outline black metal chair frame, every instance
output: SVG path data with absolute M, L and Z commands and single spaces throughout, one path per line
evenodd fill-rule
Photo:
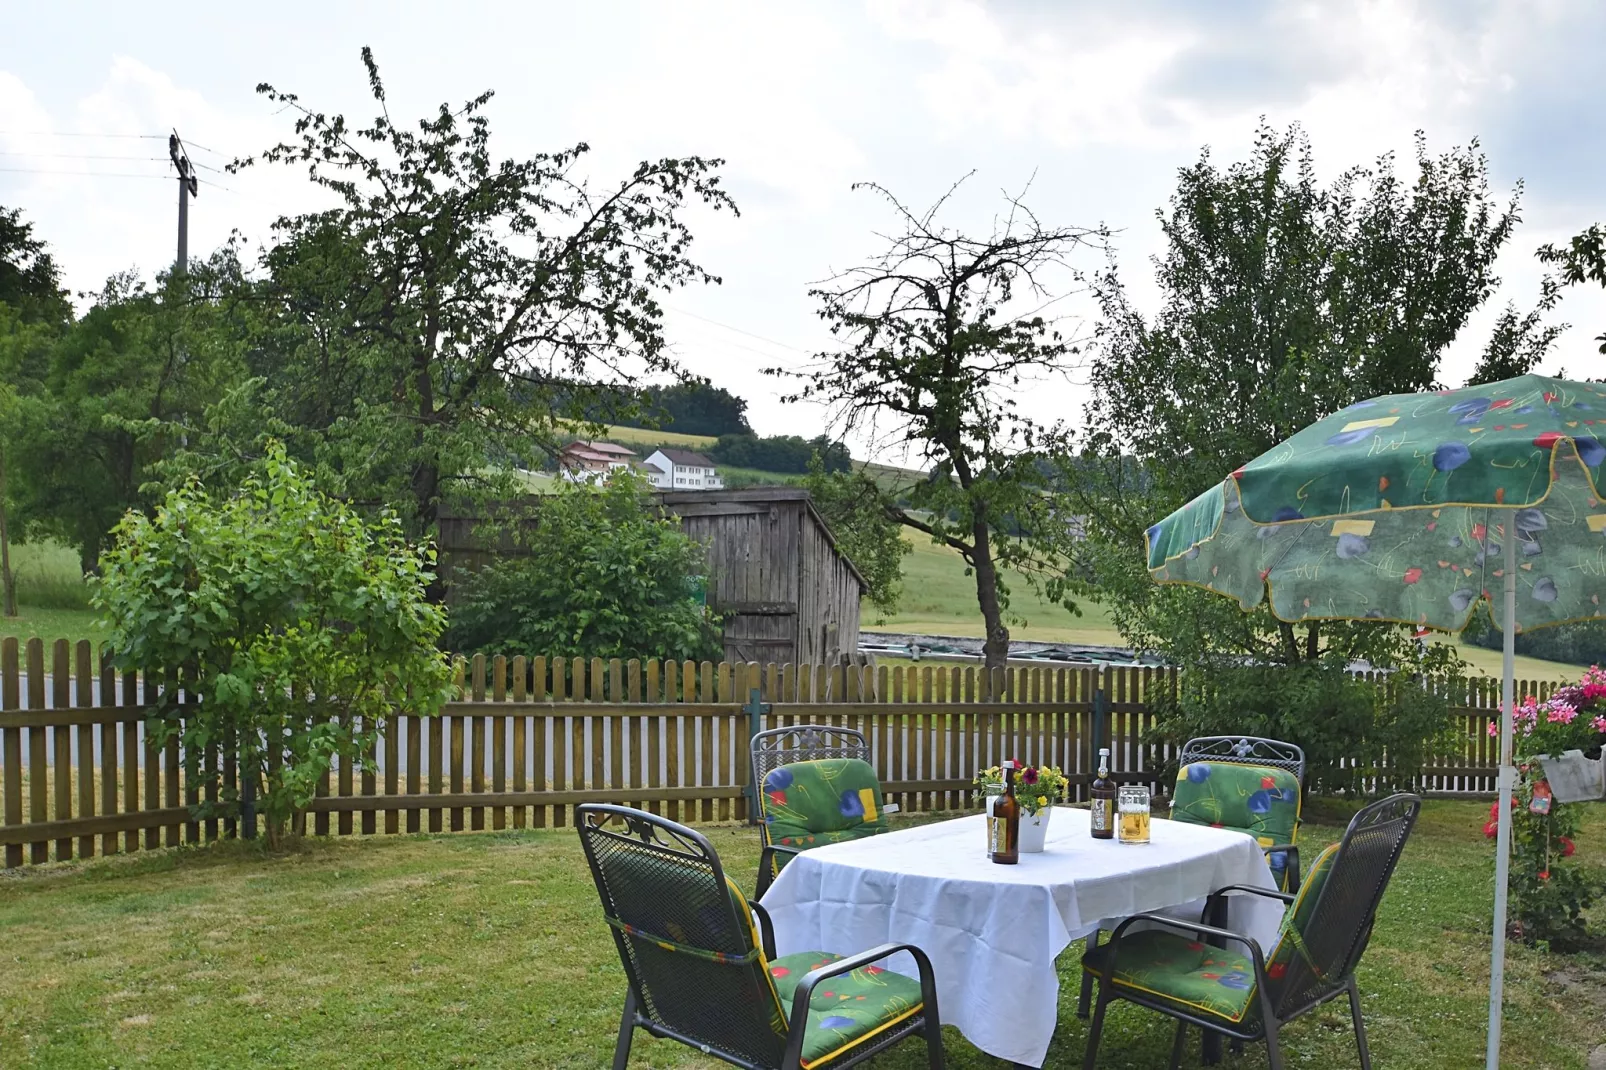
M 869 762 L 871 754 L 867 739 L 860 730 L 827 725 L 805 724 L 766 730 L 755 734 L 750 741 L 750 761 L 755 793 L 761 796 L 765 779 L 772 770 L 791 763 L 827 759 L 855 758 Z M 761 899 L 776 876 L 778 855 L 799 855 L 801 849 L 770 844 L 767 832 L 760 832 L 763 839 L 755 895 Z M 883 807 L 883 812 L 895 812 L 896 807 Z
M 1223 735 L 1193 738 L 1187 741 L 1179 753 L 1179 769 L 1200 760 L 1239 765 L 1266 766 L 1283 769 L 1294 773 L 1303 793 L 1306 773 L 1306 762 L 1302 748 L 1294 744 L 1268 738 L 1243 735 Z M 1264 848 L 1266 855 L 1281 854 L 1286 857 L 1289 877 L 1289 892 L 1297 893 L 1300 882 L 1300 858 L 1297 844 L 1277 844 Z
M 1178 757 L 1178 770 L 1196 761 L 1209 761 L 1230 764 L 1268 766 L 1288 770 L 1295 774 L 1303 792 L 1307 764 L 1302 749 L 1297 745 L 1269 738 L 1245 735 L 1219 735 L 1193 738 L 1183 744 Z M 1283 854 L 1287 860 L 1289 893 L 1297 893 L 1300 883 L 1300 859 L 1298 846 L 1294 844 L 1276 844 L 1262 849 L 1266 855 Z M 1092 978 L 1084 972 L 1078 1000 L 1077 1015 L 1085 1020 L 1089 1015 L 1092 995 Z M 1100 930 L 1095 929 L 1087 938 L 1087 947 L 1091 949 L 1099 943 Z
M 633 959 L 623 932 L 610 928 L 629 984 L 615 1049 L 614 1070 L 626 1070 L 634 1036 L 638 1027 L 659 1038 L 676 1040 L 745 1070 L 799 1070 L 810 1002 L 815 988 L 822 982 L 872 964 L 900 952 L 908 952 L 917 964 L 923 1006 L 921 1012 L 829 1065 L 832 1070 L 857 1065 L 914 1034 L 922 1034 L 927 1048 L 929 1070 L 944 1070 L 944 1056 L 934 974 L 928 956 L 914 945 L 888 943 L 811 971 L 799 981 L 789 1011 L 786 1042 L 779 1064 L 757 1063 L 676 1030 L 642 1010 L 655 1006 Z M 697 831 L 651 813 L 612 804 L 582 804 L 576 807 L 575 820 L 591 872 L 605 911 L 609 909 L 608 882 L 592 838 L 609 837 L 641 844 L 707 867 L 717 888 L 727 886 L 724 871 L 712 844 Z M 756 902 L 747 901 L 759 925 L 763 970 L 775 956 L 773 924 L 766 910 Z M 728 905 L 731 930 L 740 931 L 741 919 L 733 904 Z M 613 822 L 623 823 L 623 832 L 604 827 Z M 754 1028 L 767 1028 L 766 1023 L 754 1020 Z
M 1104 969 L 1113 978 L 1123 936 L 1139 920 L 1207 940 L 1216 947 L 1234 943 L 1246 947 L 1254 967 L 1258 1015 L 1247 1016 L 1241 1028 L 1229 1028 L 1220 1020 L 1193 1015 L 1175 1006 L 1130 990 L 1119 990 L 1101 977 L 1084 1060 L 1084 1070 L 1094 1070 L 1106 1009 L 1115 999 L 1124 999 L 1179 1019 L 1169 1065 L 1174 1070 L 1179 1066 L 1189 1024 L 1238 1041 L 1266 1041 L 1271 1070 L 1284 1070 L 1279 1034 L 1282 1026 L 1341 995 L 1348 995 L 1362 1070 L 1370 1070 L 1371 1062 L 1354 971 L 1370 940 L 1376 912 L 1419 812 L 1421 799 L 1414 795 L 1398 794 L 1366 806 L 1351 820 L 1310 916 L 1313 921 L 1323 920 L 1323 908 L 1348 860 L 1353 841 L 1360 835 L 1373 835 L 1391 824 L 1400 826 L 1389 856 L 1379 871 L 1369 897 L 1337 962 L 1339 968 L 1328 972 L 1313 992 L 1310 982 L 1296 989 L 1293 980 L 1269 978 L 1263 952 L 1256 940 L 1217 925 L 1186 922 L 1160 914 L 1144 913 L 1123 920 L 1112 933 Z M 1212 893 L 1206 916 L 1223 917 L 1227 893 L 1250 893 L 1293 903 L 1295 895 L 1247 886 L 1227 886 Z

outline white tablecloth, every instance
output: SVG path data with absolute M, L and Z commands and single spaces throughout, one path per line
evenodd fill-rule
M 1018 866 L 995 865 L 985 856 L 982 817 L 977 815 L 808 850 L 789 862 L 762 900 L 774 920 L 779 954 L 813 950 L 850 955 L 890 941 L 920 946 L 931 958 L 937 980 L 941 1018 L 990 1055 L 1031 1066 L 1042 1066 L 1056 1025 L 1059 984 L 1054 961 L 1071 941 L 1137 912 L 1186 908 L 1196 920 L 1207 893 L 1229 884 L 1276 887 L 1261 849 L 1251 837 L 1237 832 L 1155 819 L 1149 846 L 1128 845 L 1089 837 L 1089 811 L 1061 806 L 1052 813 L 1045 853 L 1021 855 Z M 1232 897 L 1229 926 L 1258 940 L 1269 955 L 1284 912 L 1279 900 L 1250 895 Z M 904 954 L 887 967 L 914 975 L 913 960 Z

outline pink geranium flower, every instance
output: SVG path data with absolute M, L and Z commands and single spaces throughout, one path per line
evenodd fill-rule
M 1606 715 L 1596 716 L 1591 723 L 1594 728 L 1599 732 L 1606 733 Z
M 1577 717 L 1577 709 L 1565 703 L 1559 702 L 1552 702 L 1547 713 L 1547 720 L 1552 723 L 1569 724 Z

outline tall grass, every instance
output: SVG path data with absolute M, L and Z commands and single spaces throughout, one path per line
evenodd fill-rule
M 17 586 L 18 604 L 40 609 L 80 610 L 89 608 L 89 590 L 81 572 L 78 553 L 67 547 L 49 541 L 26 544 L 13 544 L 10 549 L 10 559 Z

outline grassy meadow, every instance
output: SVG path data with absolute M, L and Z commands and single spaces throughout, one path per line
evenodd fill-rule
M 0 1062 L 9 1067 L 89 1068 L 262 1066 L 591 1068 L 609 1065 L 625 980 L 572 829 L 313 840 L 277 855 L 241 841 L 62 864 L 7 877 L 0 907 L 6 952 L 0 961 Z M 1487 803 L 1429 801 L 1394 879 L 1358 975 L 1376 1064 L 1396 1070 L 1481 1066 L 1487 998 L 1492 852 L 1480 830 Z M 1553 955 L 1517 944 L 1508 953 L 1505 1067 L 1586 1070 L 1588 1051 L 1606 1035 L 1606 958 Z M 1169 1020 L 1124 1003 L 1110 1010 L 1099 1067 L 1137 1069 L 1163 1065 L 1173 1036 Z M 1301 1019 L 1283 1034 L 1289 1066 L 1354 1067 L 1357 1061 L 1343 1001 Z M 1059 958 L 1059 1024 L 1047 1066 L 1079 1065 L 1088 1029 L 1074 1014 L 1080 944 L 1072 943 Z M 757 863 L 757 835 L 745 826 L 705 829 L 734 879 L 750 889 Z M 708 1069 L 723 1065 L 690 1049 L 638 1034 L 631 1067 Z M 1321 805 L 1310 808 L 1301 839 L 1314 849 L 1339 837 L 1348 814 Z M 953 1070 L 990 1070 L 999 1065 L 949 1028 L 944 1039 Z M 924 1066 L 919 1042 L 895 1047 L 872 1062 L 882 1070 Z M 1592 812 L 1578 848 L 1594 858 L 1606 850 L 1606 818 Z M 1231 1066 L 1265 1067 L 1264 1049 L 1252 1047 Z M 1197 1040 L 1184 1064 L 1198 1066 Z

